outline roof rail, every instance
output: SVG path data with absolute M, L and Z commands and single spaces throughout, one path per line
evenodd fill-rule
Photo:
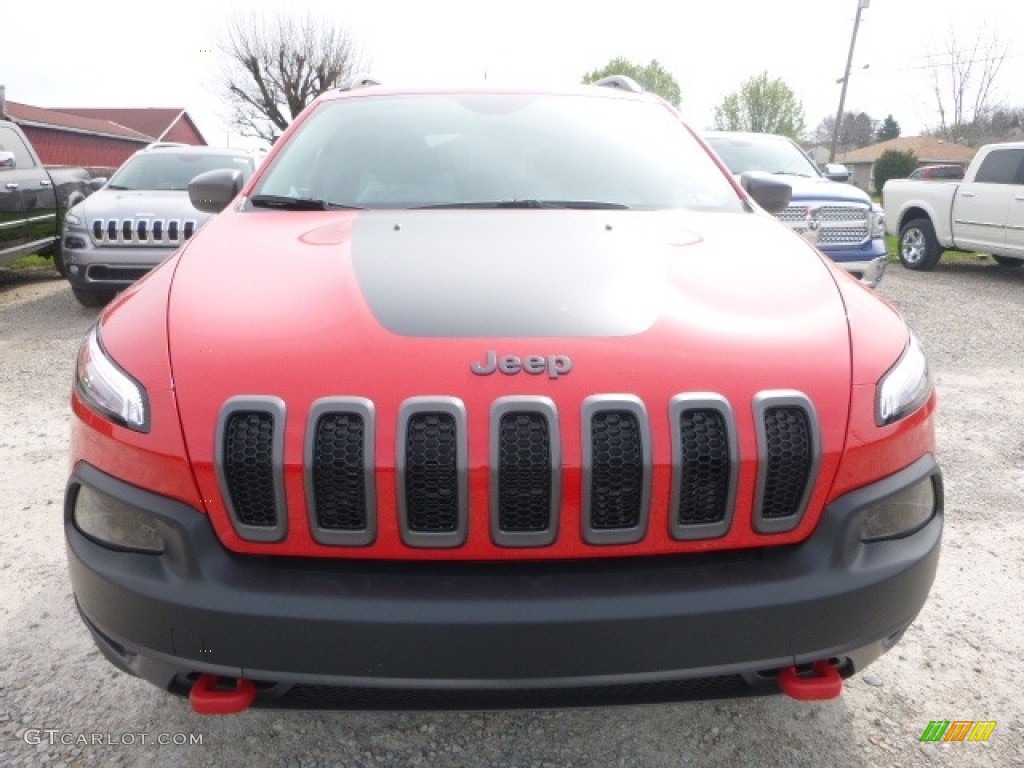
M 152 142 L 143 149 L 147 150 L 151 150 L 182 147 L 189 146 L 188 144 L 179 142 Z
M 352 76 L 338 88 L 342 91 L 352 90 L 356 88 L 375 86 L 382 84 L 364 71 Z
M 609 87 L 620 89 L 635 93 L 644 93 L 643 87 L 633 79 L 624 75 L 612 75 L 600 79 L 593 83 L 595 86 Z

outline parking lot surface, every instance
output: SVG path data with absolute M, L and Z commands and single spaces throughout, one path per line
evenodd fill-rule
M 899 646 L 847 683 L 839 700 L 804 704 L 784 697 L 615 708 L 500 712 L 343 712 L 251 711 L 232 717 L 201 717 L 184 702 L 117 671 L 99 655 L 76 613 L 67 575 L 61 526 L 63 488 L 67 472 L 68 394 L 77 344 L 97 314 L 76 304 L 65 282 L 45 271 L 0 272 L 0 663 L 0 766 L 287 766 L 297 768 L 336 766 L 640 766 L 647 768 L 694 766 L 1024 766 L 1024 610 L 1024 311 L 1024 269 L 1004 269 L 981 257 L 918 275 L 892 265 L 878 290 L 906 315 L 929 354 L 939 393 L 939 456 L 946 478 L 946 527 L 942 559 L 930 600 Z M 987 742 L 921 743 L 922 732 L 933 720 L 997 722 Z

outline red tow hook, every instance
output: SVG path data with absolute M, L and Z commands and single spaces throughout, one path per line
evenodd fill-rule
M 813 662 L 811 672 L 800 673 L 795 665 L 783 668 L 779 671 L 778 682 L 781 691 L 796 700 L 807 701 L 824 700 L 836 698 L 842 693 L 842 679 L 837 671 L 827 659 Z
M 254 703 L 256 692 L 254 683 L 249 679 L 237 678 L 233 689 L 217 689 L 222 678 L 211 674 L 201 674 L 189 693 L 190 706 L 196 713 L 208 715 L 215 714 L 236 714 L 246 710 Z

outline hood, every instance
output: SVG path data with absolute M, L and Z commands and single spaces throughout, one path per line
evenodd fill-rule
M 792 201 L 824 200 L 842 202 L 862 203 L 870 206 L 872 202 L 869 196 L 862 190 L 852 184 L 836 182 L 823 178 L 815 178 L 782 174 L 774 177 L 792 186 Z
M 167 220 L 193 220 L 200 224 L 212 218 L 212 214 L 200 212 L 190 202 L 187 191 L 121 190 L 113 190 L 106 187 L 92 194 L 76 207 L 75 213 L 85 219 L 86 225 L 98 220 L 123 219 Z
M 170 358 L 185 429 L 210 430 L 225 399 L 243 394 L 279 396 L 301 418 L 317 398 L 342 395 L 368 398 L 390 413 L 406 398 L 428 394 L 490 401 L 506 394 L 533 394 L 578 402 L 594 393 L 625 392 L 663 403 L 679 392 L 718 392 L 741 404 L 764 389 L 798 389 L 839 410 L 826 423 L 845 424 L 846 399 L 834 395 L 849 390 L 849 335 L 844 307 L 832 274 L 812 246 L 767 215 L 602 211 L 499 211 L 243 212 L 227 210 L 196 235 L 180 255 L 169 299 Z M 472 372 L 506 356 L 520 361 L 489 376 Z M 554 375 L 547 360 L 571 359 L 571 373 Z M 546 360 L 527 371 L 528 358 Z

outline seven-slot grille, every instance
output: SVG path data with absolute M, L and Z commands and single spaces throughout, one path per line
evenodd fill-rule
M 419 397 L 406 400 L 399 409 L 396 439 L 396 493 L 401 540 L 413 547 L 458 547 L 465 543 L 469 530 L 468 467 L 468 418 L 462 401 L 448 397 Z M 490 412 L 490 535 L 497 545 L 509 547 L 549 546 L 558 538 L 562 483 L 561 442 L 557 407 L 545 397 L 506 397 L 493 402 Z M 590 545 L 636 543 L 647 535 L 651 504 L 652 457 L 649 416 L 644 402 L 626 394 L 589 396 L 581 406 L 582 489 L 581 536 Z M 378 514 L 374 468 L 376 419 L 373 404 L 364 398 L 326 398 L 313 405 L 307 420 L 304 465 L 309 524 L 314 540 L 330 546 L 368 546 L 376 540 Z M 723 537 L 733 523 L 740 462 L 734 414 L 728 401 L 712 392 L 674 396 L 667 409 L 672 437 L 671 498 L 667 500 L 671 535 L 680 540 Z M 217 467 L 220 484 L 234 526 L 242 539 L 277 542 L 286 532 L 282 458 L 285 404 L 273 397 L 248 397 L 229 400 L 222 411 L 217 435 Z M 821 452 L 816 413 L 809 399 L 797 391 L 776 391 L 759 393 L 753 400 L 758 452 L 754 529 L 764 534 L 793 530 L 803 517 L 817 474 Z
M 854 203 L 815 206 L 804 203 L 793 203 L 776 216 L 802 234 L 806 232 L 808 227 L 808 212 L 812 207 L 817 209 L 818 228 L 816 242 L 820 245 L 860 245 L 870 237 L 870 210 L 867 205 Z
M 95 245 L 121 245 L 166 247 L 179 245 L 192 236 L 197 228 L 197 220 L 188 220 L 139 218 L 127 219 L 94 220 L 90 228 Z

